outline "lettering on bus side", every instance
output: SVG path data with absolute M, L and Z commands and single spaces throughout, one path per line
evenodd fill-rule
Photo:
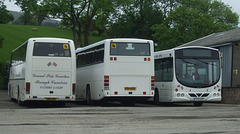
M 64 74 L 65 75 L 61 74 L 49 74 L 51 73 L 44 74 L 39 74 L 35 73 L 32 75 L 35 80 L 34 84 L 39 85 L 39 88 L 42 89 L 63 89 L 65 84 L 66 86 L 69 82 L 68 81 L 70 77 L 71 76 Z

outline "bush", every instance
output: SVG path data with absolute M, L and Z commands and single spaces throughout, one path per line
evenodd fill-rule
M 0 89 L 7 89 L 8 81 L 8 70 L 6 65 L 7 63 L 6 64 L 1 62 L 0 63 Z
M 2 48 L 4 38 L 0 35 L 0 48 Z

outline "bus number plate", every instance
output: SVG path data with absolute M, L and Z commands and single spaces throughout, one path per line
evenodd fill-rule
M 46 101 L 56 101 L 58 99 L 56 98 L 45 98 Z
M 125 87 L 124 89 L 127 91 L 137 90 L 136 89 L 136 87 Z
M 201 101 L 205 98 L 193 98 L 193 101 Z

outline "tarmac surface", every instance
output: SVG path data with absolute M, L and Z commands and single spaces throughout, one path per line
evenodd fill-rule
M 172 134 L 190 134 L 194 133 L 205 134 L 240 134 L 240 105 L 228 104 L 205 103 L 200 107 L 195 107 L 192 103 L 174 104 L 167 106 L 157 106 L 150 103 L 139 103 L 134 106 L 129 107 L 123 106 L 118 103 L 110 103 L 99 106 L 97 105 L 89 106 L 84 103 L 67 103 L 65 107 L 61 107 L 49 104 L 37 104 L 37 103 L 26 106 L 18 106 L 16 102 L 11 101 L 7 94 L 7 90 L 0 90 L 0 134 L 80 134 L 134 134 L 163 134 L 167 133 Z

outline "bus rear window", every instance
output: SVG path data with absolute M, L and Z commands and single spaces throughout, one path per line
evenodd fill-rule
M 121 43 L 117 42 L 117 43 L 112 42 L 110 48 L 110 55 L 128 56 L 150 56 L 150 44 L 148 43 Z
M 47 43 L 37 42 L 34 44 L 33 55 L 34 56 L 43 56 L 60 57 L 71 57 L 70 49 L 70 45 L 66 43 Z

